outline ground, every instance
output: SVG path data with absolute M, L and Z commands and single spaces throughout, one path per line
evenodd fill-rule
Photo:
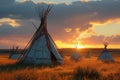
M 100 72 L 101 77 L 104 77 L 100 79 L 97 79 L 97 80 L 116 80 L 120 80 L 120 56 L 119 52 L 116 54 L 111 55 L 114 57 L 115 61 L 114 63 L 110 62 L 105 63 L 101 61 L 97 60 L 97 58 L 99 54 L 95 55 L 97 54 L 91 54 L 92 57 L 90 58 L 85 58 L 85 54 L 82 54 L 82 58 L 78 61 L 74 61 L 70 59 L 70 55 L 64 55 L 64 63 L 61 65 L 60 65 L 53 67 L 36 67 L 30 68 L 29 66 L 24 68 L 17 69 L 13 69 L 9 71 L 5 70 L 1 70 L 0 73 L 0 80 L 78 80 L 74 78 L 75 74 L 76 74 L 75 72 L 79 67 L 83 69 L 83 71 L 88 68 L 92 70 L 92 69 L 98 71 L 99 74 Z M 0 57 L 0 66 L 5 66 L 7 64 L 13 64 L 13 66 L 16 62 L 16 60 L 12 60 L 8 59 L 9 55 L 7 54 L 1 54 Z M 78 79 L 81 80 L 90 80 L 85 78 L 86 79 Z M 91 80 L 96 80 L 95 78 Z

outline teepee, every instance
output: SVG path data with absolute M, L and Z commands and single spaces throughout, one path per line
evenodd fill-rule
M 79 53 L 74 52 L 73 54 L 72 52 L 71 59 L 71 60 L 76 61 L 80 60 L 81 56 Z
M 98 60 L 107 61 L 114 61 L 113 57 L 112 56 L 108 50 L 107 51 L 107 47 L 110 42 L 110 41 L 105 40 L 104 43 L 104 49 L 100 55 L 99 54 Z
M 12 49 L 11 48 L 9 59 L 18 59 L 20 55 L 19 52 L 19 47 L 17 45 L 15 49 L 14 47 L 14 45 Z
M 82 56 L 81 55 L 81 54 L 77 52 L 77 50 L 78 42 L 75 49 L 76 49 L 76 51 L 72 53 L 71 58 L 71 60 L 76 61 L 80 60 Z
M 89 53 L 87 53 L 86 56 L 86 58 L 91 58 L 91 54 Z
M 42 13 L 39 14 L 41 24 L 40 22 L 40 25 L 37 30 L 34 34 L 32 38 L 29 42 L 28 45 L 30 46 L 28 46 L 26 51 L 26 48 L 23 54 L 19 59 L 18 61 L 19 63 L 32 64 L 37 64 L 44 65 L 42 64 L 48 65 L 61 64 L 63 63 L 62 58 L 58 51 L 56 46 L 53 40 L 49 34 L 47 28 L 47 17 L 51 9 L 51 6 L 48 6 L 46 10 L 45 9 L 44 7 Z

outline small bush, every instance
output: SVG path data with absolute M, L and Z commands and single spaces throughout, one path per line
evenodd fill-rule
M 80 67 L 79 67 L 76 69 L 75 70 L 73 74 L 73 80 L 100 80 L 101 76 L 101 75 L 98 71 L 94 69 L 86 68 L 85 69 Z

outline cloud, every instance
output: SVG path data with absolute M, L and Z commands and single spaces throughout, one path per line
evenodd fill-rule
M 93 25 L 92 30 L 98 35 L 102 35 L 106 37 L 109 36 L 111 36 L 119 34 L 120 30 L 120 22 L 119 24 L 120 20 L 114 20 L 116 21 L 112 20 L 111 22 L 111 20 L 107 22 L 102 24 L 96 23 L 90 23 Z
M 58 48 L 64 48 L 69 47 L 70 48 L 74 48 L 75 45 L 64 42 L 65 41 L 56 40 L 55 43 L 60 45 L 58 46 L 57 44 Z
M 4 2 L 5 1 L 5 4 L 7 5 L 0 5 L 0 11 L 1 15 L 0 18 L 9 18 L 7 17 L 12 18 L 18 19 L 16 18 L 20 19 L 25 18 L 23 19 L 28 18 L 33 18 L 35 10 L 34 12 L 34 10 L 32 5 L 33 5 L 35 4 L 31 1 L 27 1 L 22 3 L 23 2 L 15 2 L 15 0 L 14 1 L 13 3 L 9 4 L 8 5 L 9 1 L 10 1 L 12 0 L 1 0 Z
M 0 20 L 0 26 L 3 26 L 1 25 L 7 24 L 13 27 L 19 27 L 21 25 L 14 20 L 14 19 L 7 18 L 3 18 L 1 19 Z
M 29 20 L 18 20 L 14 19 L 15 23 L 17 21 L 17 24 L 21 25 L 18 27 L 12 27 L 14 26 L 6 22 L 8 21 L 5 22 L 7 23 L 3 23 L 0 27 L 0 38 L 13 37 L 22 37 L 26 36 L 26 38 L 30 38 L 36 30 L 32 24 L 32 21 L 31 20 L 27 21 Z M 12 20 L 13 19 L 8 19 L 8 20 Z M 15 26 L 16 24 L 16 23 L 14 24 Z M 37 22 L 36 20 L 35 22 Z
M 84 45 L 89 45 L 93 46 L 93 44 L 95 48 L 95 45 L 102 45 L 103 46 L 104 41 L 105 37 L 103 36 L 98 36 L 94 35 L 89 37 L 83 38 L 81 39 L 81 43 Z M 120 44 L 120 35 L 116 36 L 115 36 L 111 39 L 111 37 L 108 37 L 105 39 L 110 40 L 111 40 L 110 43 L 110 45 L 116 45 Z
M 71 32 L 73 30 L 70 28 L 65 28 L 65 30 L 64 28 L 65 32 Z
M 15 0 L 0 0 L 0 5 L 8 5 L 16 3 L 15 2 Z
M 117 18 L 119 18 L 120 16 L 120 10 L 119 12 L 120 5 L 120 1 L 118 0 L 113 0 L 107 1 L 109 0 L 103 0 L 101 1 L 90 1 L 83 3 L 79 1 L 76 1 L 68 5 L 64 4 L 55 4 L 51 12 L 49 19 L 54 22 L 65 25 L 65 24 L 69 26 L 75 27 L 77 26 L 78 27 L 82 27 L 83 30 L 89 28 L 87 27 L 93 26 L 89 23 L 92 22 L 104 22 L 110 19 Z M 1 15 L 3 15 L 0 17 L 20 18 L 19 19 L 23 18 L 26 19 L 35 18 L 39 17 L 37 16 L 35 8 L 38 6 L 42 6 L 42 4 L 41 3 L 35 4 L 35 3 L 31 1 L 27 1 L 22 3 L 18 2 L 14 2 L 14 4 L 9 6 L 9 8 L 8 9 L 8 5 L 4 6 L 4 11 L 3 8 L 0 8 Z M 76 26 L 73 26 L 75 25 L 76 23 Z

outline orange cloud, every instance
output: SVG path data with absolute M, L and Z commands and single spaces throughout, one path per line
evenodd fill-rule
M 96 34 L 99 35 L 103 35 L 107 37 L 107 36 L 111 36 L 119 34 L 120 30 L 120 20 L 111 20 L 113 21 L 108 21 L 104 23 L 100 24 L 101 23 L 90 23 L 94 26 L 92 27 Z
M 93 28 L 90 28 L 86 30 L 81 32 L 77 38 L 77 40 L 80 40 L 84 38 L 91 37 L 91 36 L 97 34 L 91 29 Z
M 4 18 L 0 19 L 0 25 L 7 24 L 8 24 L 13 27 L 19 27 L 20 25 L 16 20 L 9 18 Z
M 56 40 L 55 43 L 57 44 L 58 48 L 74 48 L 74 45 L 72 44 L 66 43 L 59 40 Z
M 80 0 L 80 2 L 89 2 L 89 0 Z
M 77 28 L 75 29 L 76 33 L 80 33 L 80 28 Z
M 65 30 L 64 28 L 65 32 L 71 32 L 73 30 L 70 28 L 65 28 Z

